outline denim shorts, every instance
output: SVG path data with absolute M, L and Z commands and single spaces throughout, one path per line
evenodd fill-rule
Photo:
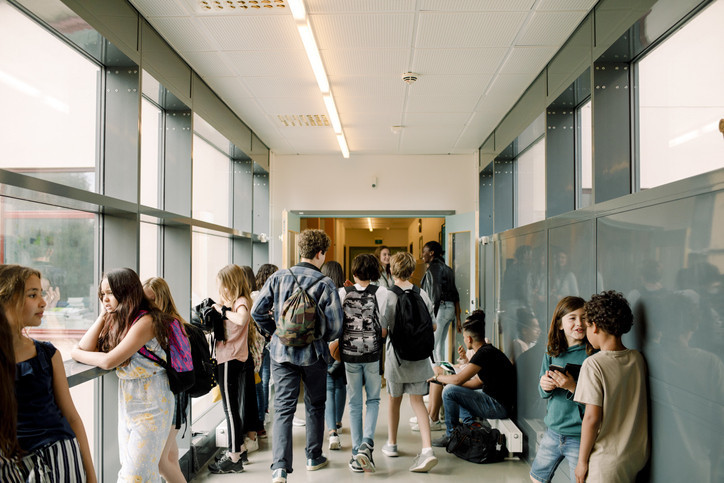
M 575 478 L 574 471 L 578 461 L 580 442 L 580 438 L 578 437 L 560 435 L 548 429 L 544 434 L 530 472 L 531 477 L 539 482 L 548 483 L 550 482 L 557 468 L 564 458 L 568 459 L 571 480 L 575 482 Z

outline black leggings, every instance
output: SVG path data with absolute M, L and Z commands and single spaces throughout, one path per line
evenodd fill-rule
M 252 357 L 248 357 L 247 361 L 233 360 L 217 365 L 217 376 L 227 423 L 228 445 L 229 452 L 240 453 L 247 432 L 260 430 L 260 423 L 258 414 Z

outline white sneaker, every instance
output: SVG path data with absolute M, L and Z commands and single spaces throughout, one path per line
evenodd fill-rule
M 294 417 L 292 422 L 293 426 L 302 427 L 306 425 L 306 424 L 305 420 Z
M 418 417 L 414 416 L 409 419 L 409 423 L 412 424 L 410 425 L 417 424 L 417 418 Z
M 440 420 L 436 421 L 430 421 L 430 431 L 441 431 L 446 430 L 446 427 L 444 423 Z M 417 432 L 419 432 L 419 424 L 415 424 L 411 426 L 411 430 Z
M 423 397 L 423 401 L 426 403 L 429 403 L 429 395 L 424 395 Z
M 258 436 L 256 440 L 253 440 L 247 437 L 245 437 L 244 444 L 249 454 L 250 453 L 251 453 L 258 450 L 259 448 Z
M 415 472 L 426 473 L 431 469 L 438 464 L 438 459 L 431 453 L 421 453 L 414 459 L 413 464 L 410 468 L 410 472 Z
M 332 450 L 340 450 L 341 448 L 341 443 L 340 438 L 338 434 L 335 433 L 329 436 L 329 449 Z

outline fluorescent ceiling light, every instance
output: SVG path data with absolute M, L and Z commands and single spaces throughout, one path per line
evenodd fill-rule
M 349 152 L 346 141 L 344 135 L 345 134 L 337 134 L 337 138 L 342 154 L 345 159 L 349 158 L 350 153 Z
M 323 97 L 327 110 L 329 117 L 331 123 L 335 133 L 338 134 L 342 133 L 342 129 L 341 124 L 337 110 L 334 101 L 333 97 L 330 95 L 324 95 Z
M 368 223 L 369 231 L 372 232 L 373 230 L 371 219 L 372 218 L 368 218 Z
M 321 57 L 313 34 L 311 28 L 308 23 L 304 25 L 298 25 L 298 30 L 303 43 L 313 71 L 321 91 L 325 94 L 330 92 L 329 84 Z
M 303 0 L 288 0 L 288 4 L 292 13 L 294 20 L 306 20 L 306 11 L 304 5 Z

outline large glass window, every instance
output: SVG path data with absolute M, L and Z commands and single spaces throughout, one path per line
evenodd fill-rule
M 592 192 L 593 185 L 592 134 L 592 116 L 591 103 L 590 99 L 578 108 L 576 112 L 577 120 L 577 148 L 576 155 L 580 173 L 577 208 L 583 208 L 591 205 L 593 201 Z
M 198 135 L 193 136 L 193 185 L 192 210 L 194 218 L 216 224 L 226 226 L 230 225 L 230 178 L 231 160 L 227 155 Z
M 29 330 L 35 339 L 51 341 L 61 352 L 64 359 L 70 358 L 70 351 L 94 321 L 97 307 L 97 281 L 94 274 L 98 273 L 97 256 L 97 218 L 95 214 L 71 210 L 0 196 L 0 264 L 18 264 L 35 268 L 41 272 L 43 292 L 47 304 L 42 324 Z
M 0 65 L 0 105 L 4 114 L 0 117 L 0 142 L 3 152 L 0 158 L 0 167 L 86 190 L 97 190 L 96 169 L 100 67 L 6 2 L 0 0 Z
M 639 163 L 640 189 L 646 189 L 724 167 L 724 144 L 717 125 L 724 111 L 724 63 L 721 59 L 721 47 L 724 43 L 724 0 L 718 0 L 638 62 Z M 701 37 L 704 31 L 707 38 Z
M 162 148 L 161 144 L 163 129 L 163 117 L 162 110 L 144 97 L 141 106 L 141 165 L 140 188 L 140 202 L 144 205 L 156 208 L 160 208 L 159 186 Z
M 161 227 L 157 224 L 145 222 L 140 222 L 140 245 L 139 268 L 139 278 L 144 281 L 151 277 L 159 276 L 159 259 L 161 236 Z
M 516 207 L 517 221 L 516 226 L 521 226 L 545 219 L 546 206 L 545 187 L 545 141 L 542 137 L 516 158 L 517 171 L 516 178 Z

